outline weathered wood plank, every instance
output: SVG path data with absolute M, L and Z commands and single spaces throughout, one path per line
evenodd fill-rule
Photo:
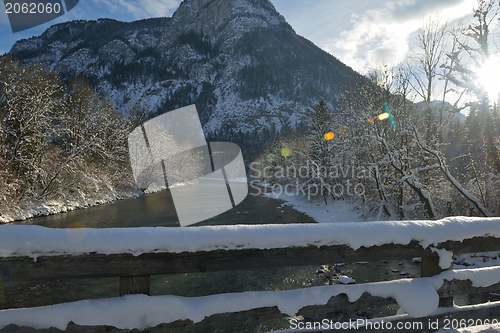
M 237 324 L 283 318 L 289 318 L 280 312 L 277 307 L 270 307 L 232 313 L 227 313 L 212 315 L 197 323 L 187 320 L 181 320 L 166 324 L 162 324 L 144 331 L 140 330 L 124 330 L 109 326 L 78 326 L 71 322 L 65 332 L 54 328 L 43 330 L 36 330 L 31 328 L 12 325 L 5 327 L 1 332 L 32 333 L 36 332 L 43 333 L 56 332 L 79 333 L 87 332 L 92 333 L 146 332 L 157 329 L 165 330 L 183 327 L 200 327 L 233 324 Z M 397 332 L 396 323 L 409 324 L 420 322 L 422 326 L 405 327 L 404 332 L 411 332 L 415 333 L 429 331 L 429 323 L 437 323 L 436 327 L 443 328 L 447 319 L 449 323 L 453 320 L 471 319 L 475 320 L 496 319 L 500 321 L 500 305 L 492 306 L 485 305 L 481 308 L 456 311 L 446 311 L 446 307 L 442 313 L 424 318 L 414 318 L 407 316 L 403 316 L 392 322 L 392 329 L 368 329 L 364 328 L 343 330 L 319 330 L 310 332 L 341 332 L 384 333 Z M 333 318 L 335 313 L 343 312 L 343 321 L 356 320 L 355 310 L 373 306 L 388 305 L 393 303 L 393 299 L 385 299 L 364 294 L 359 300 L 353 303 L 349 303 L 344 295 L 333 297 L 326 306 L 318 306 L 320 310 L 309 307 L 302 308 L 299 312 L 299 316 L 308 317 L 312 310 L 315 315 L 309 318 L 319 320 L 326 318 Z M 381 318 L 387 324 L 388 318 Z
M 150 276 L 143 276 L 139 277 L 119 277 L 119 295 L 122 296 L 128 294 L 143 294 L 150 295 Z
M 185 253 L 152 253 L 135 256 L 131 254 L 110 255 L 92 254 L 77 256 L 38 257 L 36 263 L 30 258 L 0 258 L 0 273 L 8 276 L 19 281 L 82 278 L 115 277 L 124 276 L 145 276 L 171 274 L 238 270 L 251 269 L 330 264 L 341 262 L 374 261 L 389 259 L 398 259 L 432 255 L 430 250 L 421 248 L 417 242 L 412 242 L 407 245 L 388 244 L 369 248 L 361 248 L 355 251 L 346 245 L 314 247 L 315 246 L 291 248 L 262 250 L 255 249 L 237 250 L 220 250 L 205 252 Z
M 216 326 L 235 324 L 242 324 L 289 317 L 281 313 L 275 305 L 274 307 L 259 308 L 241 312 L 217 314 L 207 317 L 198 323 L 194 323 L 189 320 L 180 320 L 170 323 L 162 324 L 148 330 L 160 329 L 165 330 L 184 327 L 195 327 Z M 372 296 L 365 293 L 354 303 L 349 302 L 346 295 L 342 294 L 331 298 L 326 305 L 316 306 L 307 306 L 298 311 L 298 315 L 308 318 L 328 318 L 335 314 L 342 313 L 348 316 L 356 316 L 356 310 L 371 308 L 375 306 L 381 306 L 395 304 L 397 303 L 392 298 L 386 299 Z M 69 333 L 79 333 L 86 332 L 90 333 L 113 332 L 139 332 L 136 330 L 121 330 L 114 327 L 104 326 L 97 326 L 93 327 L 81 326 L 70 323 L 67 329 L 63 331 L 53 328 L 49 330 L 37 330 L 26 327 L 18 327 L 14 325 L 9 326 L 0 331 L 1 332 L 32 333 L 64 332 Z
M 429 277 L 434 276 L 440 274 L 442 270 L 440 266 L 439 265 L 439 257 L 436 255 L 431 255 L 433 256 L 428 256 L 422 257 L 421 270 L 421 277 Z
M 475 238 L 466 239 L 461 242 L 456 241 L 452 241 L 446 242 L 448 244 L 449 248 L 454 254 L 454 255 L 467 253 L 490 252 L 500 251 L 500 239 L 493 237 L 473 237 Z M 439 244 L 436 248 L 445 248 L 443 244 Z
M 352 318 L 356 317 L 356 313 L 361 310 L 368 311 L 371 309 L 385 306 L 398 304 L 393 298 L 375 297 L 363 292 L 363 295 L 355 302 L 349 302 L 347 295 L 343 294 L 333 297 L 325 305 L 307 306 L 299 310 L 300 311 L 296 314 L 303 317 L 308 320 L 315 320 L 320 321 L 325 318 L 334 318 L 340 314 L 345 318 Z
M 439 257 L 436 255 L 432 256 L 422 257 L 421 272 L 421 277 L 429 277 L 440 274 L 443 271 L 439 264 Z M 444 297 L 440 297 L 439 302 L 440 307 L 453 307 L 453 296 L 449 291 L 448 296 Z M 441 287 L 445 289 L 451 286 L 448 284 Z M 453 264 L 447 269 L 453 269 Z
M 127 330 L 119 329 L 115 327 L 111 326 L 91 326 L 93 327 L 85 326 L 81 326 L 74 324 L 72 321 L 68 326 L 66 330 L 60 330 L 56 328 L 42 329 L 36 329 L 28 327 L 19 327 L 15 325 L 10 325 L 0 330 L 0 332 L 30 333 L 55 333 L 59 332 L 70 333 L 122 333 L 126 332 L 135 333 L 149 333 L 149 330 Z
M 408 317 L 396 321 L 404 324 L 405 323 L 413 323 L 417 322 L 422 323 L 423 327 L 424 328 L 404 329 L 404 332 L 412 333 L 433 332 L 436 330 L 429 328 L 429 323 L 437 323 L 436 327 L 443 328 L 448 323 L 450 323 L 455 320 L 460 324 L 460 320 L 480 320 L 483 324 L 486 319 L 491 320 L 495 319 L 500 321 L 500 305 L 496 306 L 486 307 L 486 306 L 476 310 L 474 309 L 469 309 L 465 310 L 444 312 L 439 314 L 424 318 L 414 318 Z M 347 332 L 366 333 L 386 333 L 395 332 L 398 330 L 390 329 L 392 330 L 384 329 L 371 329 L 361 328 L 363 329 L 351 330 Z M 339 332 L 339 330 L 320 330 L 312 332 L 320 332 L 324 333 Z M 393 327 L 397 326 L 395 321 L 393 323 Z M 450 329 L 454 327 L 448 326 Z
M 422 257 L 422 276 L 432 276 L 441 272 L 436 254 L 427 249 L 422 249 L 418 243 L 414 241 L 405 246 L 392 244 L 368 248 L 363 247 L 355 251 L 345 245 L 313 247 L 315 246 L 264 250 L 249 249 L 245 250 L 221 250 L 191 253 L 163 253 L 134 256 L 129 254 L 111 255 L 93 254 L 78 256 L 39 257 L 35 263 L 32 258 L 0 258 L 0 275 L 4 281 L 14 280 L 21 281 L 77 278 L 120 277 L 120 294 L 149 291 L 149 279 L 145 276 L 184 273 L 227 271 L 235 270 L 330 264 L 342 262 L 372 261 L 418 257 Z M 366 308 L 394 304 L 395 300 L 378 298 L 365 295 L 355 303 L 349 303 L 343 294 L 331 299 L 327 305 L 302 308 L 299 313 L 306 318 L 326 318 L 338 312 L 347 313 Z M 188 326 L 200 326 L 247 322 L 268 319 L 285 318 L 275 306 L 236 313 L 217 314 L 195 324 L 185 320 L 158 326 L 163 329 Z M 499 251 L 500 247 L 499 239 L 491 237 L 467 239 L 462 242 L 446 242 L 436 247 L 450 249 L 456 254 Z M 453 295 L 478 293 L 500 290 L 500 283 L 486 288 L 474 288 L 469 281 L 453 281 L 444 285 L 438 292 L 441 298 L 452 299 Z M 462 319 L 477 318 L 499 318 L 500 307 L 479 310 L 478 311 L 454 313 L 452 318 Z M 111 327 L 83 327 L 71 323 L 66 332 L 143 332 L 136 330 L 121 330 Z M 36 331 L 29 328 L 10 326 L 0 330 L 0 332 L 58 332 L 54 329 Z M 441 320 L 448 317 L 441 315 L 430 318 Z M 409 317 L 408 322 L 415 321 Z
M 438 290 L 438 294 L 442 297 L 446 297 L 464 295 L 469 295 L 485 293 L 490 292 L 500 291 L 500 283 L 494 284 L 490 286 L 486 287 L 473 287 L 471 281 L 467 280 L 454 280 L 452 281 L 445 281 L 444 285 Z
M 417 257 L 436 256 L 428 249 L 422 249 L 418 243 L 414 241 L 407 245 L 388 244 L 369 248 L 363 247 L 355 251 L 345 245 L 314 247 L 315 246 L 279 249 L 260 250 L 256 249 L 236 250 L 221 250 L 191 253 L 156 253 L 134 256 L 130 254 L 108 255 L 94 254 L 75 256 L 38 257 L 36 263 L 30 258 L 0 258 L 0 274 L 6 282 L 10 279 L 25 280 L 33 280 L 130 276 L 144 276 L 170 274 L 266 268 L 331 264 L 341 262 L 371 261 Z M 475 238 L 461 242 L 448 242 L 439 246 L 450 247 L 455 254 L 495 251 L 500 249 L 500 240 L 492 237 Z

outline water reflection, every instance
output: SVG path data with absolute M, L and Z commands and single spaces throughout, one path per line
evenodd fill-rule
M 89 228 L 136 227 L 151 227 L 155 226 L 180 227 L 170 191 L 165 190 L 152 194 L 146 195 L 133 199 L 122 200 L 117 202 L 50 216 L 40 217 L 16 223 L 23 224 L 33 224 L 56 228 L 67 228 L 77 225 Z M 314 223 L 313 219 L 288 207 L 277 209 L 281 202 L 260 196 L 250 195 L 236 207 L 219 215 L 199 223 L 194 226 L 209 225 L 260 224 L 307 223 Z

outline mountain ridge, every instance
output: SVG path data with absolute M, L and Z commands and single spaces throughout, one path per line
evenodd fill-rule
M 171 17 L 146 19 L 128 23 L 109 19 L 101 19 L 94 21 L 72 21 L 52 26 L 40 36 L 16 42 L 10 53 L 25 63 L 40 62 L 65 76 L 78 75 L 87 77 L 98 91 L 112 100 L 125 115 L 139 105 L 149 111 L 151 117 L 192 103 L 197 105 L 204 130 L 208 137 L 233 141 L 245 140 L 250 136 L 261 145 L 273 138 L 275 132 L 307 126 L 313 107 L 322 98 L 333 108 L 344 85 L 360 77 L 358 73 L 295 32 L 269 0 L 184 0 Z

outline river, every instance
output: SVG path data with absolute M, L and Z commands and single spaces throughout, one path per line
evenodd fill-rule
M 33 224 L 56 228 L 64 228 L 76 223 L 82 226 L 92 228 L 133 227 L 152 227 L 156 226 L 175 227 L 180 227 L 169 189 L 159 192 L 142 196 L 132 199 L 121 200 L 116 202 L 49 216 L 39 217 L 16 223 L 21 224 Z M 199 223 L 193 226 L 210 225 L 259 224 L 304 223 L 314 223 L 315 221 L 310 217 L 294 210 L 289 207 L 277 208 L 282 204 L 278 201 L 261 196 L 256 189 L 249 188 L 249 195 L 236 207 L 224 213 Z

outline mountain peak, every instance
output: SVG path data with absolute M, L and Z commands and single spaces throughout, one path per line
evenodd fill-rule
M 282 15 L 277 12 L 273 4 L 268 0 L 184 0 L 172 17 L 172 24 L 181 27 L 185 31 L 202 31 L 206 34 L 212 37 L 227 37 L 228 34 L 243 33 L 257 27 L 261 27 L 265 28 L 270 26 L 285 25 L 291 29 Z

